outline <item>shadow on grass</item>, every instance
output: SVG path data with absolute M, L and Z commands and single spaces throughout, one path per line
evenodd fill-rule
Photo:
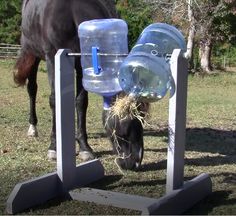
M 114 155 L 114 152 L 111 150 L 102 150 L 104 151 L 95 152 L 96 158 L 101 158 L 105 156 L 112 155 Z M 111 146 L 110 148 L 112 148 Z
M 167 160 L 161 160 L 163 161 L 149 163 L 141 165 L 140 170 L 139 168 L 138 172 L 142 172 L 155 171 L 159 170 L 166 169 L 167 165 Z
M 189 165 L 200 166 L 214 166 L 226 164 L 235 164 L 236 162 L 236 155 L 234 156 L 208 156 L 199 158 L 195 158 L 191 159 L 189 158 L 185 159 L 185 164 Z
M 88 187 L 95 188 L 103 190 L 109 190 L 114 191 L 117 189 L 121 190 L 122 192 L 122 188 L 136 188 L 143 187 L 141 188 L 156 186 L 158 185 L 161 186 L 165 185 L 166 181 L 165 179 L 146 180 L 138 180 L 138 177 L 137 180 L 123 181 L 122 182 L 123 176 L 124 175 L 109 175 L 111 176 L 106 176 L 102 179 L 89 185 Z
M 236 184 L 236 173 L 230 172 L 221 172 L 223 173 L 211 174 L 211 177 L 217 177 L 222 176 L 222 181 L 219 183 L 224 183 L 231 184 L 235 186 Z
M 224 130 L 209 128 L 187 128 L 186 131 L 186 151 L 193 151 L 202 152 L 217 153 L 225 155 L 235 155 L 236 153 L 236 144 L 235 146 L 236 138 L 236 131 L 234 130 Z M 144 136 L 148 136 L 161 137 L 165 136 L 167 144 L 168 144 L 168 128 L 162 128 L 159 130 L 145 130 L 144 132 Z M 160 151 L 157 149 L 150 149 L 150 148 L 146 150 L 153 151 Z M 161 151 L 165 151 L 162 148 Z
M 186 137 L 187 139 L 186 150 L 193 151 L 204 152 L 217 153 L 225 155 L 235 155 L 236 153 L 236 144 L 235 146 L 236 138 L 236 131 L 232 130 L 224 130 L 208 128 L 188 128 L 187 130 Z
M 209 128 L 186 128 L 186 151 L 193 151 L 202 152 L 217 153 L 225 155 L 236 155 L 236 144 L 235 146 L 236 138 L 236 130 L 225 130 Z M 150 129 L 144 130 L 144 136 L 161 137 L 165 137 L 164 140 L 168 144 L 168 127 L 162 127 L 156 130 Z M 96 133 L 89 136 L 95 138 L 99 139 L 107 137 L 105 133 Z M 166 152 L 166 148 L 158 149 L 145 148 L 145 151 Z M 103 152 L 98 152 L 98 155 L 101 156 L 104 154 L 109 154 L 113 151 L 105 151 Z
M 211 194 L 206 198 L 202 200 L 196 204 L 190 209 L 183 214 L 188 215 L 207 215 L 212 212 L 213 209 L 218 206 L 224 206 L 222 207 L 226 210 L 228 208 L 232 208 L 233 204 L 234 206 L 236 202 L 236 199 L 229 199 L 229 195 L 233 192 L 231 191 L 227 191 L 221 190 L 223 191 L 216 191 Z
M 100 132 L 96 133 L 88 133 L 88 138 L 100 139 L 101 138 L 107 138 L 107 136 L 105 132 Z
M 208 128 L 186 128 L 186 143 L 187 143 L 185 147 L 186 151 L 192 151 L 209 153 L 220 154 L 215 156 L 206 156 L 199 158 L 185 158 L 185 164 L 189 165 L 202 166 L 214 166 L 226 164 L 232 164 L 236 163 L 236 144 L 235 146 L 236 138 L 236 131 L 232 130 L 224 130 Z M 153 148 L 153 149 L 149 147 L 145 148 L 145 152 L 147 151 L 159 153 L 167 153 L 168 137 L 168 130 L 165 126 L 160 129 L 156 130 L 150 129 L 144 131 L 144 136 L 148 136 L 161 137 L 165 136 L 167 144 L 165 148 Z M 166 169 L 166 160 L 158 162 L 154 162 L 147 164 L 143 164 L 138 171 L 141 172 L 156 171 L 154 170 Z M 103 157 L 101 156 L 112 154 L 112 151 L 102 151 L 95 153 L 99 157 Z M 99 137 L 103 136 L 102 135 L 96 135 Z
M 149 148 L 145 148 L 145 152 L 146 151 L 154 152 L 159 153 L 157 152 L 162 153 L 166 153 L 167 151 L 167 146 L 166 148 L 154 149 Z
M 118 183 L 123 177 L 122 175 L 110 175 L 106 176 L 100 180 L 97 181 L 89 185 L 88 187 L 103 189 L 107 189 L 116 188 L 117 186 L 118 185 L 114 186 L 114 185 Z
M 168 131 L 167 127 L 162 127 L 156 130 L 152 129 L 148 129 L 144 130 L 144 136 L 148 136 L 161 137 L 166 137 L 167 140 L 168 136 Z
M 44 212 L 44 209 L 47 213 L 48 209 L 50 209 L 51 208 L 60 206 L 61 204 L 65 202 L 70 201 L 72 200 L 70 196 L 68 195 L 70 194 L 66 194 L 64 195 L 58 196 L 49 200 L 44 202 L 44 203 L 34 206 L 29 209 L 24 210 L 22 213 L 25 214 L 30 214 L 30 216 L 33 212 L 37 214 L 36 212 L 38 211 L 40 212 Z
M 128 182 L 122 183 L 122 186 L 125 187 L 148 187 L 146 186 L 151 187 L 149 186 L 165 185 L 166 181 L 165 179 L 157 179 L 155 180 L 138 181 L 133 181 L 133 180 Z M 114 188 L 110 188 L 108 189 L 112 189 Z

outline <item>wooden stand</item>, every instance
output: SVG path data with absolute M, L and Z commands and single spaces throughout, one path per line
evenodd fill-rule
M 116 207 L 132 209 L 142 211 L 142 214 L 181 214 L 212 192 L 212 184 L 208 174 L 202 174 L 187 182 L 184 182 L 184 161 L 185 141 L 186 119 L 187 87 L 187 61 L 183 56 L 181 50 L 174 50 L 171 59 L 171 68 L 174 86 L 172 88 L 169 103 L 169 139 L 167 165 L 167 172 L 166 195 L 158 199 L 120 193 L 83 187 L 104 177 L 104 169 L 99 160 L 93 160 L 76 166 L 75 139 L 75 114 L 74 75 L 74 57 L 68 56 L 69 50 L 59 50 L 55 57 L 56 118 L 57 144 L 57 171 L 32 180 L 17 184 L 11 193 L 7 201 L 7 213 L 14 214 L 43 203 L 51 199 L 64 195 L 76 200 L 94 202 L 98 204 L 110 205 Z M 81 187 L 80 193 L 72 191 L 77 187 Z

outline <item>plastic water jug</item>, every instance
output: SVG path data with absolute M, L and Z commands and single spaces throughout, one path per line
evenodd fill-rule
M 166 94 L 170 87 L 171 83 L 171 74 L 169 62 L 169 59 L 174 49 L 181 49 L 186 52 L 186 46 L 184 38 L 180 31 L 173 26 L 163 23 L 156 23 L 150 25 L 144 29 L 135 45 L 132 49 L 128 56 L 122 64 L 118 73 L 120 85 L 125 92 L 139 98 L 143 101 L 151 102 L 159 100 L 163 98 Z
M 126 56 L 124 54 L 128 54 L 128 44 L 127 40 L 128 28 L 126 22 L 120 19 L 97 19 L 95 20 L 85 21 L 79 25 L 78 32 L 80 40 L 81 55 L 81 63 L 83 71 L 83 85 L 86 90 L 92 92 L 97 93 L 104 96 L 111 96 L 116 94 L 122 90 L 119 83 L 117 74 L 121 64 Z

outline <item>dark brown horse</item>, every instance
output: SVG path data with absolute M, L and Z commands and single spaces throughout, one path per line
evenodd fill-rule
M 21 39 L 21 43 L 22 47 L 20 56 L 16 64 L 17 71 L 14 75 L 14 79 L 17 84 L 21 86 L 26 84 L 30 100 L 30 117 L 29 119 L 30 127 L 27 135 L 34 136 L 38 135 L 36 127 L 37 123 L 36 106 L 37 82 L 37 72 L 39 64 L 41 60 L 46 60 L 48 78 L 51 89 L 51 93 L 49 101 L 52 112 L 52 120 L 51 143 L 49 147 L 49 158 L 55 158 L 56 154 L 55 104 L 54 75 L 54 57 L 58 49 L 63 48 L 68 48 L 75 52 L 80 52 L 79 40 L 77 32 L 78 25 L 82 22 L 87 20 L 105 18 L 113 18 L 118 17 L 115 8 L 115 4 L 113 0 L 24 0 L 22 7 L 22 24 L 21 28 L 22 32 Z M 136 119 L 129 119 L 123 122 L 113 118 L 109 118 L 109 122 L 106 127 L 107 133 L 113 142 L 115 151 L 119 149 L 117 153 L 126 156 L 124 160 L 119 160 L 119 165 L 123 168 L 128 169 L 132 169 L 140 166 L 143 155 L 143 129 L 141 123 Z M 76 80 L 77 88 L 76 93 L 77 127 L 77 133 L 76 138 L 79 144 L 79 149 L 81 157 L 85 159 L 90 159 L 94 158 L 94 153 L 87 141 L 86 122 L 86 114 L 88 103 L 88 94 L 84 89 L 82 85 L 82 71 L 79 58 L 75 60 Z M 109 110 L 103 110 L 103 122 L 105 122 L 109 115 Z M 117 142 L 115 144 L 112 137 L 116 131 Z

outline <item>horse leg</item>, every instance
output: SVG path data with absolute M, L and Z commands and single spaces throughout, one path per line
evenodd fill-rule
M 86 115 L 88 104 L 88 92 L 83 88 L 82 81 L 81 67 L 80 67 L 78 62 L 76 62 L 76 89 L 76 102 L 77 122 L 77 131 L 76 138 L 79 144 L 79 155 L 82 160 L 89 160 L 94 159 L 93 151 L 91 147 L 88 144 L 87 140 L 86 123 Z
M 56 158 L 56 128 L 55 109 L 55 84 L 54 65 L 54 55 L 47 55 L 46 57 L 46 61 L 48 77 L 49 84 L 51 89 L 51 93 L 49 97 L 49 102 L 52 113 L 52 123 L 51 136 L 50 134 L 51 142 L 48 151 L 48 159 L 53 160 L 57 159 Z
M 36 103 L 37 87 L 38 89 L 37 82 L 37 72 L 40 61 L 40 59 L 35 59 L 35 62 L 32 66 L 32 68 L 28 78 L 27 90 L 28 92 L 30 103 L 30 115 L 29 122 L 30 124 L 27 135 L 32 137 L 36 137 L 38 136 L 38 132 L 36 127 L 38 120 L 37 121 L 36 108 Z

